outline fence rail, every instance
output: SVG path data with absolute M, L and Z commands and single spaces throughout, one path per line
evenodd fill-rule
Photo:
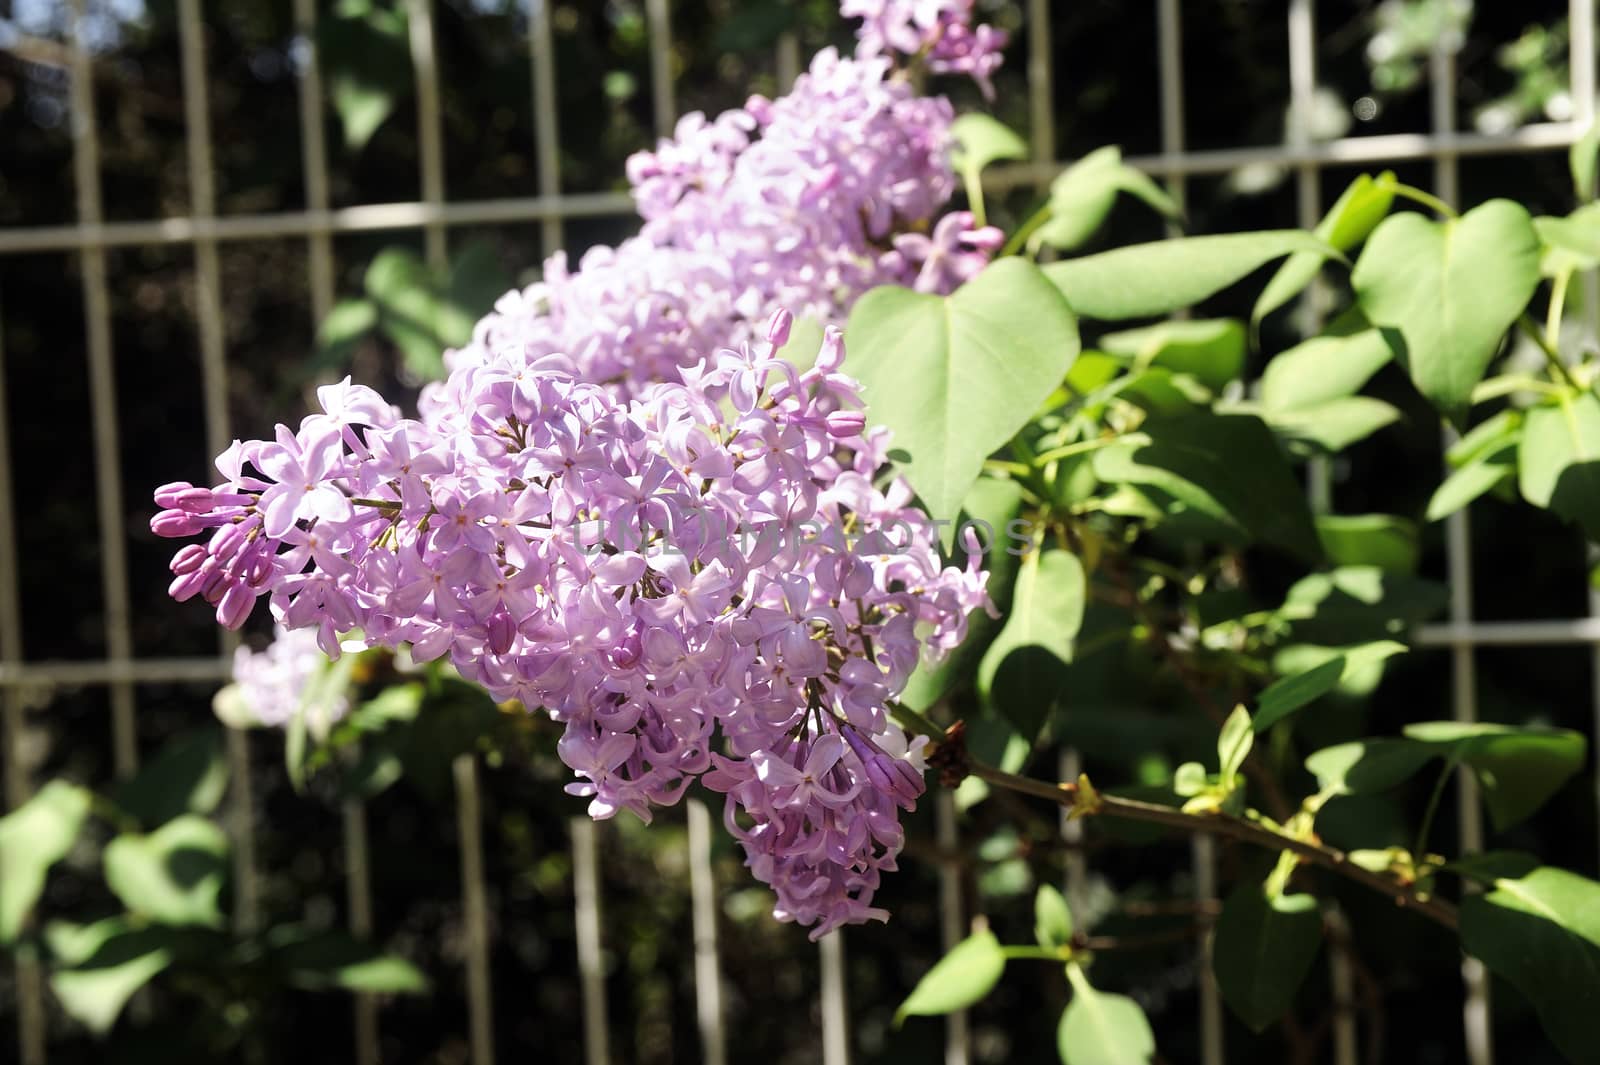
M 430 263 L 441 264 L 452 227 L 537 221 L 546 252 L 562 247 L 566 219 L 631 215 L 626 194 L 562 192 L 559 176 L 555 49 L 548 0 L 526 0 L 531 105 L 539 195 L 463 202 L 446 196 L 432 0 L 406 0 L 417 102 L 420 201 L 331 208 L 324 138 L 324 90 L 316 48 L 316 0 L 293 0 L 296 35 L 305 55 L 297 80 L 306 210 L 217 217 L 208 111 L 203 0 L 178 0 L 190 201 L 187 216 L 127 222 L 104 221 L 90 51 L 82 33 L 86 0 L 73 0 L 69 66 L 76 223 L 0 229 L 0 257 L 70 251 L 81 258 L 108 655 L 93 661 L 28 661 L 23 649 L 15 528 L 17 509 L 6 411 L 4 326 L 0 323 L 0 755 L 8 809 L 32 792 L 19 755 L 26 696 L 38 688 L 101 686 L 109 691 L 115 770 L 124 777 L 137 767 L 135 687 L 146 682 L 215 682 L 228 675 L 231 641 L 222 637 L 217 656 L 135 659 L 130 639 L 127 558 L 124 543 L 106 251 L 124 246 L 189 245 L 193 250 L 207 446 L 214 455 L 229 438 L 218 245 L 232 240 L 306 240 L 311 311 L 319 321 L 334 302 L 332 235 L 376 231 L 420 231 Z M 1432 161 L 1441 198 L 1457 200 L 1459 161 L 1466 156 L 1555 150 L 1571 144 L 1595 120 L 1595 0 L 1571 0 L 1569 7 L 1572 119 L 1488 135 L 1456 131 L 1454 57 L 1438 50 L 1430 63 L 1431 130 L 1314 142 L 1296 132 L 1288 143 L 1193 152 L 1185 147 L 1180 0 L 1155 0 L 1161 152 L 1127 161 L 1163 179 L 1181 201 L 1186 179 L 1259 163 L 1294 168 L 1300 225 L 1313 226 L 1323 207 L 1321 176 L 1325 168 L 1384 162 Z M 1596 726 L 1600 732 L 1600 592 L 1591 593 L 1591 617 L 1559 620 L 1474 622 L 1469 528 L 1462 512 L 1447 524 L 1450 620 L 1418 629 L 1415 640 L 1452 656 L 1454 715 L 1469 722 L 1477 716 L 1474 651 L 1491 646 L 1590 645 L 1597 663 Z M 490 974 L 477 771 L 471 757 L 454 763 L 461 863 L 472 1065 L 493 1063 Z M 699 1027 L 706 1065 L 723 1065 L 726 1055 L 707 811 L 692 802 L 688 819 Z M 609 1063 L 600 918 L 598 827 L 583 818 L 573 824 L 579 958 L 588 1063 Z M 1063 166 L 1056 149 L 1049 0 L 1025 0 L 1033 161 L 997 169 L 990 180 L 997 187 L 1043 187 Z M 842 939 L 835 933 L 821 944 L 821 1049 L 826 1065 L 849 1061 L 849 1004 Z M 256 923 L 247 742 L 236 734 L 228 747 L 236 787 L 229 821 L 235 840 L 240 924 Z M 675 116 L 670 0 L 645 0 L 653 116 L 657 133 L 669 132 Z M 352 801 L 342 811 L 350 923 L 357 935 L 373 932 L 364 807 Z M 1291 107 L 1304 116 L 1316 93 L 1314 0 L 1291 0 L 1287 8 Z M 35 962 L 17 961 L 19 1058 L 23 1065 L 45 1065 L 47 1052 L 42 981 Z M 1464 967 L 1464 1022 L 1471 1065 L 1490 1065 L 1493 1055 L 1484 972 L 1473 962 Z M 1220 1005 L 1213 983 L 1200 981 L 1203 1063 L 1224 1061 Z M 371 999 L 357 998 L 351 1041 L 360 1065 L 376 1063 L 379 1016 Z M 947 876 L 942 885 L 942 932 L 947 943 L 963 934 L 966 908 L 959 877 Z M 1464 845 L 1481 842 L 1481 823 L 1469 780 L 1459 790 L 1458 823 Z M 1214 847 L 1202 838 L 1193 850 L 1197 896 L 1215 895 Z M 781 84 L 792 82 L 800 66 L 798 41 L 786 34 L 774 56 Z M 968 1061 L 966 1024 L 954 1016 L 947 1029 L 947 1063 Z M 1338 1065 L 1355 1062 L 1354 1021 L 1345 1014 L 1334 1034 Z M 952 808 L 940 805 L 941 841 L 950 843 L 956 827 Z M 1312 496 L 1326 498 L 1326 471 L 1313 470 Z M 1069 870 L 1069 892 L 1082 890 L 1082 869 Z M 1335 987 L 1349 981 L 1335 968 Z

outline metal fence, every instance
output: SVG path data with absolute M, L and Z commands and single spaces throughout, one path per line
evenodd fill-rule
M 298 83 L 306 210 L 217 216 L 201 0 L 178 0 L 190 201 L 188 216 L 133 222 L 104 222 L 89 46 L 77 31 L 70 42 L 70 103 L 77 218 L 75 225 L 0 228 L 0 255 L 73 251 L 81 257 L 107 644 L 103 660 L 28 661 L 23 652 L 3 328 L 0 322 L 0 752 L 7 809 L 26 801 L 34 784 L 20 767 L 26 692 L 92 686 L 108 689 L 115 772 L 124 776 L 136 769 L 136 689 L 141 683 L 222 680 L 229 674 L 231 641 L 223 636 L 215 658 L 134 658 L 132 650 L 114 374 L 106 251 L 118 246 L 187 245 L 192 248 L 208 454 L 220 453 L 229 438 L 218 244 L 247 238 L 306 241 L 311 309 L 319 322 L 334 303 L 333 236 L 344 232 L 421 230 L 429 263 L 443 266 L 449 229 L 488 223 L 539 221 L 546 250 L 563 246 L 565 219 L 632 214 L 625 194 L 563 193 L 557 163 L 558 131 L 550 10 L 546 0 L 528 0 L 528 47 L 533 69 L 530 102 L 539 170 L 538 196 L 452 203 L 445 187 L 432 0 L 406 0 L 417 103 L 421 200 L 332 209 L 324 144 L 324 91 L 315 51 L 315 0 L 294 0 L 298 42 L 305 58 Z M 1290 143 L 1201 151 L 1186 151 L 1179 0 L 1155 0 L 1161 152 L 1128 161 L 1161 178 L 1181 201 L 1186 179 L 1261 163 L 1293 168 L 1300 225 L 1312 227 L 1323 210 L 1322 171 L 1333 166 L 1431 160 L 1440 198 L 1455 203 L 1462 156 L 1559 150 L 1573 143 L 1595 120 L 1595 0 L 1570 0 L 1571 121 L 1533 124 L 1495 136 L 1457 132 L 1454 56 L 1438 49 L 1430 64 L 1432 128 L 1428 132 L 1310 141 L 1305 120 L 1289 122 Z M 1600 729 L 1600 592 L 1590 592 L 1591 617 L 1557 621 L 1475 622 L 1467 515 L 1459 512 L 1447 524 L 1450 620 L 1417 631 L 1418 645 L 1448 651 L 1453 667 L 1453 710 L 1459 721 L 1477 717 L 1474 652 L 1485 647 L 1580 645 L 1594 649 L 1597 733 Z M 454 763 L 472 1065 L 492 1064 L 492 1002 L 477 768 L 470 755 Z M 691 800 L 687 814 L 698 1024 L 707 1065 L 726 1062 L 708 811 Z M 572 823 L 577 941 L 588 1065 L 609 1061 L 596 834 L 606 828 L 577 817 Z M 1043 187 L 1065 164 L 1056 156 L 1049 0 L 1026 0 L 1032 162 L 1001 168 L 991 179 L 997 187 Z M 232 731 L 228 751 L 234 782 L 229 816 L 235 845 L 236 921 L 246 929 L 258 922 L 247 739 Z M 844 1065 L 850 1059 L 849 1002 L 841 935 L 821 940 L 820 1045 L 824 1065 Z M 1313 0 L 1288 0 L 1287 13 L 1292 113 L 1309 116 L 1317 87 Z M 665 134 L 675 119 L 669 0 L 646 0 L 654 126 Z M 351 931 L 373 934 L 364 806 L 348 801 L 342 815 Z M 43 984 L 37 965 L 22 959 L 17 972 L 20 1062 L 41 1065 L 47 1060 Z M 1465 1040 L 1471 1065 L 1493 1062 L 1486 975 L 1480 963 L 1463 962 Z M 1208 971 L 1200 984 L 1204 1065 L 1224 1062 L 1221 1005 Z M 378 1012 L 372 1000 L 358 995 L 353 1018 L 354 1061 L 367 1065 L 378 1061 Z M 942 930 L 947 947 L 966 933 L 959 876 L 941 880 Z M 1482 847 L 1481 817 L 1470 778 L 1461 780 L 1458 829 L 1464 850 Z M 1197 896 L 1208 901 L 1215 895 L 1214 848 L 1202 837 L 1193 852 Z M 952 1065 L 970 1060 L 965 1017 L 948 1017 L 945 1061 Z M 1335 1059 L 1342 1065 L 1356 1062 L 1355 1022 L 1347 1010 L 1335 1024 Z M 798 42 L 786 34 L 775 55 L 780 85 L 792 83 L 800 64 Z M 954 806 L 938 798 L 941 843 L 954 842 Z M 1334 951 L 1332 987 L 1347 1000 L 1350 977 Z M 1082 859 L 1069 867 L 1069 890 L 1081 888 Z M 74 29 L 83 24 L 86 0 L 71 0 Z M 1312 497 L 1325 496 L 1324 472 L 1313 469 Z M 1059 768 L 1070 779 L 1077 763 L 1069 750 Z

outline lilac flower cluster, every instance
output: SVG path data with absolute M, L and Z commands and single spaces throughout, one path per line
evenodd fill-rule
M 772 101 L 760 96 L 711 120 L 697 111 L 681 119 L 672 138 L 629 159 L 626 171 L 644 224 L 641 234 L 617 246 L 591 249 L 573 270 L 562 252 L 547 260 L 541 282 L 505 296 L 478 326 L 471 345 L 446 357 L 452 367 L 555 352 L 570 357 L 586 380 L 605 383 L 626 394 L 658 380 L 672 380 L 704 352 L 758 338 L 762 321 L 778 306 L 822 323 L 841 324 L 855 298 L 877 285 L 895 284 L 946 293 L 985 266 L 1004 238 L 993 227 L 976 227 L 969 212 L 939 216 L 956 187 L 949 162 L 951 107 L 946 98 L 918 96 L 910 80 L 897 74 L 892 56 L 867 45 L 876 22 L 869 20 L 861 57 L 845 59 L 832 50 L 821 51 L 788 94 Z M 970 29 L 964 17 L 940 15 L 932 25 L 939 42 L 930 53 L 939 69 L 992 71 L 999 38 Z M 966 40 L 982 40 L 982 61 L 958 59 L 952 48 Z
M 859 34 L 858 56 L 869 57 L 897 54 L 921 59 L 932 72 L 962 74 L 973 77 L 988 98 L 993 98 L 991 78 L 1001 64 L 1007 34 L 990 26 L 973 24 L 974 0 L 841 0 L 841 15 L 864 19 Z
M 887 433 L 867 430 L 855 382 L 841 374 L 842 337 L 829 328 L 814 366 L 803 373 L 774 353 L 786 342 L 792 317 L 778 312 L 760 341 L 721 352 L 627 398 L 584 378 L 571 358 L 536 351 L 458 367 L 434 394 L 429 421 L 406 420 L 371 390 L 345 382 L 318 390 L 322 410 L 268 441 L 235 442 L 217 461 L 224 483 L 212 488 L 164 485 L 152 527 L 164 536 L 210 535 L 175 556 L 173 594 L 215 603 L 219 622 L 237 628 L 262 594 L 283 626 L 311 631 L 330 657 L 352 629 L 371 646 L 408 646 L 418 662 L 443 656 L 499 699 L 545 708 L 565 729 L 558 748 L 597 818 L 626 808 L 648 820 L 653 807 L 675 802 L 695 778 L 726 794 L 727 823 L 744 844 L 752 872 L 778 892 L 777 916 L 811 925 L 815 936 L 844 922 L 887 916 L 870 905 L 882 871 L 892 869 L 903 839 L 897 816 L 923 791 L 921 751 L 889 717 L 888 706 L 925 653 L 936 657 L 962 640 L 969 611 L 987 604 L 982 571 L 942 566 L 932 527 L 902 482 L 876 486 L 888 449 Z M 788 535 L 811 520 L 850 537 Z
M 259 653 L 242 646 L 235 652 L 233 676 L 243 700 L 258 723 L 268 727 L 284 727 L 300 712 L 308 686 L 314 676 L 328 667 L 328 659 L 319 646 L 316 632 L 312 630 L 289 630 L 280 625 L 275 628 L 273 642 Z M 332 700 L 326 711 L 327 719 L 314 725 L 324 727 L 344 716 L 348 709 L 348 700 L 341 694 Z

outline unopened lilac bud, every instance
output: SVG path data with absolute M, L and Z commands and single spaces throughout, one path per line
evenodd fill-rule
M 789 331 L 794 325 L 794 315 L 781 308 L 773 312 L 771 321 L 767 322 L 767 340 L 776 348 L 780 348 L 789 342 Z
M 165 509 L 179 507 L 179 499 L 181 494 L 194 488 L 190 482 L 180 481 L 162 485 L 155 490 L 153 497 L 157 505 Z
M 185 511 L 196 514 L 206 514 L 213 510 L 215 506 L 214 494 L 211 489 L 202 487 L 191 487 L 176 494 L 174 506 Z
M 241 583 L 233 583 L 217 605 L 216 616 L 218 623 L 230 630 L 236 630 L 241 627 L 251 611 L 256 597 L 253 589 Z
M 152 532 L 159 536 L 170 538 L 180 538 L 194 535 L 206 528 L 206 523 L 197 515 L 179 509 L 167 509 L 156 514 L 151 520 L 150 525 Z
M 200 568 L 210 555 L 206 548 L 199 544 L 189 544 L 180 549 L 175 555 L 170 564 L 170 569 L 174 574 L 183 575 L 191 574 Z
M 487 622 L 487 642 L 490 652 L 497 655 L 507 654 L 516 638 L 516 625 L 508 613 L 502 609 L 491 615 Z
M 833 438 L 846 439 L 860 436 L 866 427 L 866 417 L 863 410 L 839 410 L 827 414 L 825 421 L 828 432 Z
M 835 373 L 842 365 L 845 357 L 842 332 L 836 326 L 829 326 L 825 331 L 823 341 L 814 368 L 825 374 Z
M 248 535 L 247 527 L 244 523 L 230 522 L 218 528 L 210 542 L 210 551 L 217 558 L 224 561 L 232 558 L 245 543 Z
M 168 593 L 175 601 L 183 602 L 193 597 L 202 590 L 211 575 L 202 570 L 197 570 L 186 573 L 180 574 L 169 584 Z

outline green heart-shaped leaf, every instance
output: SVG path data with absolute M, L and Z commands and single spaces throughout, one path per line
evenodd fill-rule
M 1436 223 L 1414 212 L 1401 213 L 1383 221 L 1368 239 L 1351 277 L 1361 311 L 1374 325 L 1395 330 L 1403 340 L 1405 365 L 1419 391 L 1447 416 L 1459 418 L 1501 344 L 1502 337 L 1522 314 L 1538 282 L 1540 242 L 1526 209 L 1508 200 L 1491 200 L 1457 218 Z
M 1077 322 L 1058 292 L 1030 262 L 1012 256 L 995 263 L 947 298 L 891 287 L 877 288 L 859 299 L 849 318 L 847 369 L 861 381 L 870 419 L 893 430 L 893 445 L 911 455 L 902 471 L 934 517 L 954 517 L 988 456 L 1021 429 L 1060 382 L 1078 352 Z
M 206 819 L 186 814 L 169 822 L 160 829 L 147 835 L 125 834 L 113 839 L 104 850 L 103 861 L 106 883 L 129 910 L 164 925 L 220 928 L 224 922 L 218 903 L 227 874 L 228 839 L 220 828 Z
M 1533 1004 L 1547 1033 L 1568 1059 L 1578 1065 L 1600 1065 L 1600 1039 L 1596 1039 L 1595 1016 L 1600 1007 L 1600 883 L 1557 868 L 1543 866 L 1518 879 L 1500 879 L 1490 894 L 1466 897 L 1461 908 L 1462 947 L 1518 989 Z

